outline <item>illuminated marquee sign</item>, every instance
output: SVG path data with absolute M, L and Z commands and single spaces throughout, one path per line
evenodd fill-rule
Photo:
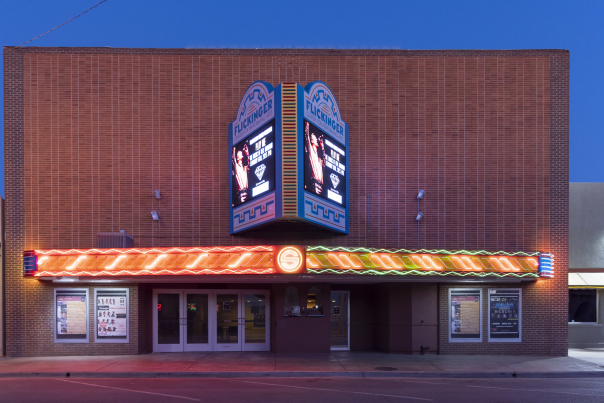
M 403 249 L 394 251 L 379 249 L 355 248 L 348 249 L 341 248 L 307 247 L 307 272 L 314 274 L 390 275 L 428 275 L 451 276 L 467 276 L 484 277 L 488 276 L 525 278 L 534 277 L 551 277 L 542 271 L 540 254 L 519 252 L 512 253 L 498 252 L 493 253 L 465 251 L 427 250 L 412 251 Z M 546 268 L 553 273 L 553 266 Z
M 275 252 L 277 257 L 275 263 L 276 263 L 275 267 L 277 272 L 286 273 L 299 273 L 304 271 L 305 265 L 305 253 L 304 248 L 292 246 L 285 246 L 287 247 L 277 248 Z
M 281 127 L 275 123 L 279 120 L 280 105 L 277 100 L 278 96 L 270 83 L 258 81 L 249 86 L 240 103 L 236 118 L 229 126 L 229 144 L 230 226 L 230 233 L 236 233 L 274 220 L 281 216 L 280 200 L 277 196 L 276 190 L 280 187 L 280 182 L 276 179 L 277 163 L 280 156 L 280 152 L 277 146 L 280 142 Z
M 221 247 L 163 248 L 115 249 L 67 250 L 44 250 L 24 253 L 24 257 L 35 257 L 36 270 L 30 273 L 36 277 L 53 276 L 112 276 L 170 275 L 263 274 L 273 274 L 273 248 L 269 246 L 254 246 L 252 247 Z
M 303 121 L 304 133 L 304 190 L 343 207 L 346 206 L 347 187 L 346 154 L 342 146 L 338 144 L 332 137 L 328 136 L 306 120 Z
M 232 175 L 231 179 L 232 193 L 231 199 L 233 207 L 252 201 L 263 195 L 275 190 L 275 128 L 274 121 L 272 121 L 254 132 L 232 148 Z
M 349 170 L 348 125 L 342 120 L 339 107 L 332 92 L 327 85 L 319 81 L 308 84 L 305 88 L 296 83 L 283 83 L 274 88 L 269 83 L 258 81 L 250 86 L 242 98 L 235 119 L 229 126 L 230 233 L 233 234 L 281 219 L 303 221 L 342 233 L 348 233 L 348 174 Z
M 348 233 L 349 212 L 348 187 L 349 168 L 347 164 L 349 160 L 348 135 L 348 124 L 342 120 L 340 109 L 332 91 L 325 83 L 317 81 L 309 84 L 303 89 L 298 89 L 303 93 L 301 109 L 303 113 L 299 117 L 299 122 L 302 127 L 298 137 L 298 143 L 303 154 L 301 161 L 303 166 L 302 173 L 303 180 L 299 181 L 298 215 L 304 220 L 323 227 L 342 233 Z
M 278 274 L 355 275 L 395 275 L 479 277 L 551 278 L 554 272 L 553 255 L 546 253 L 505 252 L 426 250 L 393 250 L 358 248 L 337 248 L 290 246 L 250 246 L 244 247 L 133 248 L 129 249 L 49 250 L 28 251 L 23 253 L 23 275 L 38 277 L 103 277 L 169 275 L 239 275 Z

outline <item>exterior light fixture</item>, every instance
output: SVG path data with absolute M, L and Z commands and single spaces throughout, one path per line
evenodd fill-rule
M 161 193 L 159 189 L 155 190 L 154 191 L 154 195 L 155 197 L 158 201 L 158 209 L 156 213 L 156 211 L 152 211 L 151 213 L 153 218 L 153 220 L 158 221 L 158 243 L 161 248 L 161 222 L 159 218 L 159 212 L 161 208 Z
M 417 224 L 418 244 L 418 249 L 420 249 L 420 222 L 423 218 L 423 214 L 420 210 L 420 200 L 424 198 L 423 197 L 425 192 L 422 188 L 418 193 L 416 197 L 417 199 L 417 204 L 418 210 L 416 218 Z

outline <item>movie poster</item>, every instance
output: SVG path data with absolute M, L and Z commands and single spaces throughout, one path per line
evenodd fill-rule
M 325 199 L 344 207 L 346 206 L 346 157 L 345 147 L 328 136 L 316 127 L 306 120 L 303 120 L 304 140 L 304 184 L 305 190 Z
M 128 295 L 126 290 L 117 290 L 113 291 L 105 290 L 96 290 L 96 324 L 97 340 L 115 340 L 126 339 L 128 336 Z
M 86 290 L 56 290 L 56 340 L 75 341 L 79 339 L 83 340 L 87 339 L 87 297 Z
M 489 289 L 489 341 L 495 341 L 516 342 L 521 341 L 521 289 Z
M 272 121 L 261 128 L 233 147 L 231 151 L 232 179 L 232 205 L 235 207 L 250 201 L 259 196 L 264 195 L 275 189 L 275 132 L 274 121 Z
M 450 341 L 481 341 L 481 294 L 479 289 L 451 289 L 450 294 Z

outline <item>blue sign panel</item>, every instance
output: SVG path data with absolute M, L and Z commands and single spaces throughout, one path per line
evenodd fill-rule
M 295 83 L 284 83 L 274 88 L 269 83 L 257 81 L 248 88 L 239 105 L 236 118 L 229 126 L 229 187 L 230 233 L 234 234 L 278 219 L 304 221 L 341 233 L 348 233 L 349 183 L 349 173 L 348 125 L 343 121 L 334 95 L 327 85 L 318 81 L 309 84 L 304 88 Z
M 236 119 L 229 125 L 229 143 L 230 233 L 236 233 L 276 219 L 280 216 L 280 210 L 276 192 L 280 185 L 276 175 L 280 170 L 280 128 L 276 123 L 276 111 L 280 110 L 273 87 L 269 83 L 258 81 L 250 86 L 244 95 L 239 106 Z
M 299 118 L 301 122 L 301 128 L 298 139 L 300 156 L 299 161 L 299 193 L 300 199 L 298 207 L 299 217 L 305 220 L 338 232 L 348 233 L 348 212 L 349 200 L 348 195 L 349 161 L 348 134 L 348 124 L 342 120 L 340 110 L 334 95 L 326 84 L 318 81 L 306 85 L 302 98 L 302 104 L 298 107 L 304 111 Z

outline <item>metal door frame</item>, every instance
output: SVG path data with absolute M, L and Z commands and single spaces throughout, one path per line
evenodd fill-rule
M 331 303 L 332 305 L 331 293 L 347 294 L 348 296 L 347 313 L 346 311 L 347 319 L 347 347 L 334 347 L 330 346 L 330 351 L 350 351 L 350 328 L 351 330 L 350 321 L 350 307 L 351 303 L 350 296 L 350 290 L 330 290 L 330 321 L 331 322 L 332 309 Z M 331 340 L 330 343 L 331 345 Z
M 242 351 L 270 351 L 270 310 L 270 290 L 257 290 L 253 289 L 249 290 L 243 289 L 245 290 L 240 290 L 241 294 L 241 314 L 240 329 L 242 345 Z M 245 344 L 245 294 L 265 294 L 265 343 L 253 343 Z
M 212 308 L 215 304 L 214 290 L 200 289 L 182 289 L 182 298 L 183 318 L 183 349 L 185 352 L 198 351 L 213 351 L 213 339 L 216 333 L 212 333 L 212 323 L 215 323 L 214 316 L 217 313 Z M 187 344 L 187 319 L 186 315 L 187 309 L 187 302 L 186 295 L 189 294 L 208 294 L 208 313 L 207 317 L 208 321 L 208 343 L 206 344 L 201 343 L 197 344 Z
M 235 289 L 226 289 L 222 290 L 214 290 L 214 305 L 217 306 L 217 295 L 223 295 L 236 294 L 238 299 L 237 304 L 238 311 L 237 324 L 238 343 L 218 343 L 217 338 L 218 323 L 217 320 L 217 312 L 215 314 L 212 327 L 215 339 L 212 347 L 212 351 L 242 351 L 242 337 L 243 333 L 242 329 L 241 312 L 242 311 L 241 306 L 242 295 L 241 290 Z
M 179 295 L 179 317 L 182 316 L 183 294 L 183 289 L 153 289 L 152 307 L 153 315 L 153 352 L 180 352 L 184 351 L 184 345 L 183 322 L 181 317 L 179 319 L 180 344 L 158 344 L 158 294 L 175 294 Z
M 152 305 L 153 315 L 152 325 L 153 339 L 153 352 L 180 352 L 203 351 L 270 351 L 270 290 L 244 289 L 153 289 Z M 186 344 L 187 325 L 186 321 L 187 303 L 186 294 L 208 294 L 208 344 Z M 158 294 L 179 294 L 179 306 L 180 344 L 158 344 Z M 217 304 L 217 294 L 236 294 L 238 298 L 238 324 L 238 344 L 218 344 L 217 339 L 217 313 L 214 308 Z M 245 294 L 265 294 L 265 343 L 245 343 Z

